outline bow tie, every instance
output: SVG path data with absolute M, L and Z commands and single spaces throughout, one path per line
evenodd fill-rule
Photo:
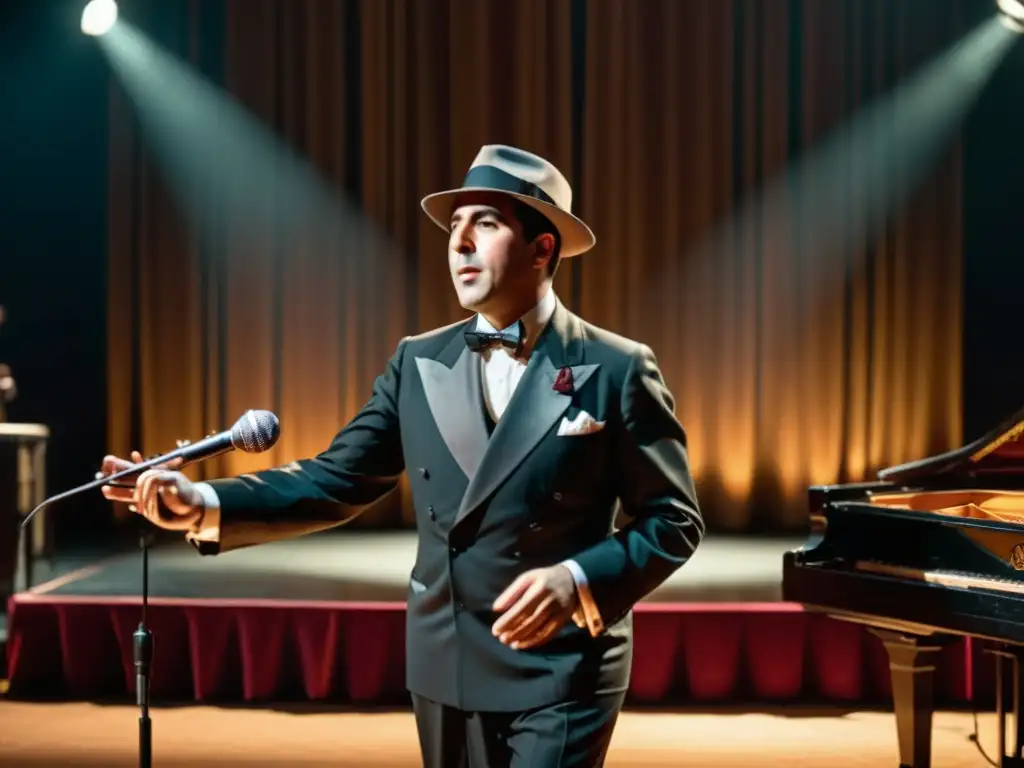
M 470 351 L 481 352 L 493 346 L 503 346 L 511 350 L 517 355 L 521 354 L 524 346 L 525 334 L 521 320 L 519 322 L 505 330 L 497 332 L 488 332 L 476 330 L 468 330 L 464 332 L 465 341 Z

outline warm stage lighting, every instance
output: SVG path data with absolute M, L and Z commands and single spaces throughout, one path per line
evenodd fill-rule
M 1024 33 L 1024 0 L 996 0 L 997 5 L 1002 14 L 1002 20 L 1004 25 L 1016 32 L 1020 33 Z
M 81 27 L 83 33 L 94 36 L 100 36 L 106 34 L 116 23 L 118 16 L 118 8 L 115 0 L 91 0 L 86 6 L 82 14 Z

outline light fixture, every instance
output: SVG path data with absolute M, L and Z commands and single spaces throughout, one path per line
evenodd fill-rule
M 91 0 L 86 6 L 82 13 L 81 28 L 83 33 L 93 36 L 100 36 L 106 34 L 116 23 L 118 16 L 118 8 L 115 0 Z
M 1024 33 L 1024 0 L 996 0 L 996 4 L 1001 13 L 1001 20 L 1006 27 L 1018 33 Z

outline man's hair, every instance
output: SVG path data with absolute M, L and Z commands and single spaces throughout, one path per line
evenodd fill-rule
M 536 209 L 524 203 L 516 201 L 515 215 L 521 225 L 526 242 L 531 242 L 540 235 L 550 233 L 554 238 L 555 243 L 553 248 L 551 257 L 548 263 L 549 276 L 554 277 L 560 261 L 560 252 L 561 242 L 559 232 L 549 219 Z

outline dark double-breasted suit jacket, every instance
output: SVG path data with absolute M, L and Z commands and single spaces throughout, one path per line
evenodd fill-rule
M 396 487 L 403 470 L 408 474 L 415 509 L 418 549 L 409 584 L 407 615 L 407 685 L 411 691 L 440 703 L 471 711 L 520 711 L 569 699 L 626 690 L 632 658 L 632 607 L 691 557 L 704 532 L 687 457 L 686 438 L 651 350 L 587 323 L 559 304 L 538 340 L 506 411 L 491 431 L 485 414 L 478 353 L 468 350 L 463 334 L 470 320 L 403 340 L 375 382 L 370 400 L 320 455 L 282 467 L 212 482 L 221 504 L 219 544 L 197 544 L 203 553 L 214 553 L 311 532 L 339 524 Z M 513 650 L 492 637 L 495 598 L 524 570 L 556 564 L 569 559 L 580 565 L 605 627 L 595 635 L 571 622 L 549 642 L 532 650 Z M 584 434 L 559 435 L 562 420 L 572 421 L 582 409 L 604 427 Z M 571 390 L 554 387 L 562 368 L 572 371 Z M 621 530 L 614 529 L 617 501 L 630 520 Z

